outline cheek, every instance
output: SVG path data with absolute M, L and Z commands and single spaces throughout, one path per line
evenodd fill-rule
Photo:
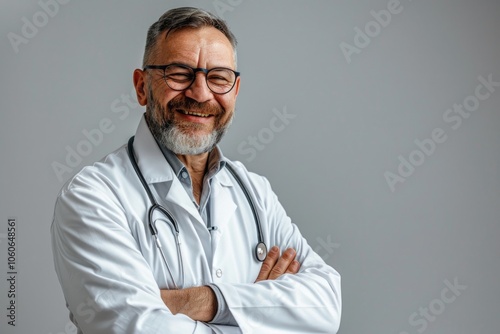
M 160 97 L 160 103 L 164 106 L 166 106 L 168 103 L 169 102 L 174 99 L 180 95 L 182 95 L 182 92 L 173 91 L 169 90 L 166 90 L 162 92 L 158 92 L 161 94 Z
M 153 101 L 155 105 L 159 106 L 161 108 L 157 108 L 155 109 L 160 109 L 165 111 L 166 113 L 167 111 L 167 105 L 168 103 L 179 95 L 180 95 L 179 92 L 171 91 L 164 91 L 160 89 L 154 91 Z
M 231 95 L 232 96 L 224 95 L 217 98 L 216 98 L 219 104 L 223 107 L 226 112 L 230 114 L 234 111 L 236 99 L 235 96 Z

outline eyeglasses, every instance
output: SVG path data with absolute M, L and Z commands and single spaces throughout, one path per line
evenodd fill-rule
M 163 70 L 163 78 L 170 89 L 177 91 L 182 91 L 187 89 L 192 85 L 196 78 L 196 73 L 201 72 L 205 73 L 206 84 L 211 91 L 216 94 L 226 94 L 232 90 L 240 73 L 224 67 L 218 67 L 210 69 L 200 68 L 193 68 L 186 65 L 173 63 L 175 64 L 161 65 L 146 65 L 143 70 L 152 69 L 158 69 Z

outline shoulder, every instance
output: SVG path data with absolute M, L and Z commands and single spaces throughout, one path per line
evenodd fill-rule
M 89 166 L 84 167 L 71 178 L 67 181 L 58 194 L 58 198 L 66 196 L 76 191 L 88 191 L 97 192 L 103 194 L 113 192 L 113 189 L 119 188 L 125 179 L 130 163 L 125 145 L 105 156 L 105 157 Z
M 233 168 L 239 178 L 240 178 L 243 185 L 247 190 L 250 196 L 256 200 L 257 204 L 263 207 L 273 206 L 276 200 L 277 202 L 277 197 L 272 188 L 270 183 L 266 177 L 257 173 L 249 171 L 244 164 L 239 161 L 229 161 L 228 162 L 226 158 L 226 164 Z M 231 178 L 232 183 L 237 185 L 237 179 Z M 228 170 L 226 172 L 226 177 L 231 177 Z M 226 165 L 226 170 L 228 167 Z
M 226 163 L 235 170 L 238 175 L 245 183 L 245 185 L 258 189 L 262 190 L 264 188 L 270 188 L 270 184 L 268 180 L 265 176 L 259 174 L 248 170 L 242 162 L 238 161 L 231 161 L 226 159 Z

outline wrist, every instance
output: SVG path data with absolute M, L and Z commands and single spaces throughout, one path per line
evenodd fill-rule
M 190 301 L 188 302 L 189 308 L 192 312 L 192 318 L 199 321 L 208 322 L 212 321 L 215 316 L 217 312 L 218 305 L 216 296 L 213 290 L 208 286 L 194 287 L 190 294 Z
M 212 289 L 208 286 L 203 286 L 199 287 L 195 287 L 179 290 L 161 290 L 161 296 L 165 304 L 174 315 L 180 313 L 184 314 L 197 321 L 210 322 L 216 315 L 218 305 L 216 296 Z

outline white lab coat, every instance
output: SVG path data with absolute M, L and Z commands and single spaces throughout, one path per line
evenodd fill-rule
M 98 334 L 103 333 L 212 333 L 212 329 L 217 333 L 336 333 L 340 324 L 341 308 L 340 275 L 315 253 L 286 214 L 266 179 L 247 171 L 241 163 L 233 163 L 255 202 L 262 225 L 265 242 L 268 246 L 279 245 L 282 251 L 288 247 L 295 247 L 301 268 L 299 273 L 282 275 L 279 279 L 254 283 L 261 266 L 255 259 L 254 250 L 257 243 L 257 232 L 251 211 L 243 192 L 225 168 L 212 181 L 211 215 L 213 224 L 219 228 L 210 233 L 180 182 L 166 162 L 143 118 L 137 130 L 134 146 L 139 166 L 158 202 L 170 210 L 180 224 L 180 239 L 185 270 L 185 284 L 179 288 L 214 283 L 219 287 L 239 327 L 223 326 L 197 322 L 182 314 L 172 315 L 161 299 L 159 289 L 173 286 L 158 250 L 155 245 L 147 223 L 147 211 L 151 204 L 131 165 L 125 145 L 92 166 L 85 167 L 65 185 L 57 199 L 51 232 L 55 266 L 72 319 L 82 333 Z M 158 222 L 157 226 L 165 254 L 178 284 L 182 284 L 173 235 L 166 223 Z M 166 219 L 160 214 L 155 214 L 155 219 Z

